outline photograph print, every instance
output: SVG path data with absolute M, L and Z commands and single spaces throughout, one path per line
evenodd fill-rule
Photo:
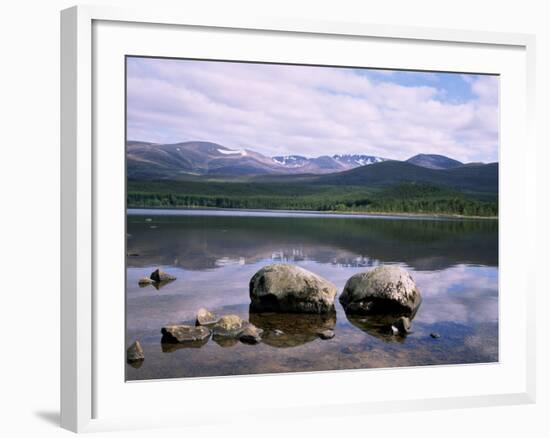
M 498 227 L 499 147 L 499 77 L 495 75 L 338 66 L 302 65 L 126 56 L 126 72 L 126 380 L 131 381 L 163 379 L 491 363 L 499 361 Z

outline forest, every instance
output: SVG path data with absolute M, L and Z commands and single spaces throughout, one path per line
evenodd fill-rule
M 369 213 L 391 213 L 449 215 L 480 217 L 498 217 L 498 197 L 494 194 L 458 191 L 425 183 L 401 183 L 386 187 L 344 186 L 320 185 L 304 182 L 300 183 L 223 181 L 149 181 L 145 182 L 129 180 L 127 188 L 127 208 L 217 208 L 303 210 L 332 212 Z

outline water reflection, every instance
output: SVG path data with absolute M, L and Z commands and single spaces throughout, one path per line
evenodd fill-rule
M 145 351 L 146 360 L 138 368 L 126 367 L 128 380 L 159 378 L 225 375 L 461 363 L 492 362 L 498 360 L 498 227 L 495 221 L 421 221 L 339 218 L 166 217 L 149 214 L 150 222 L 139 216 L 128 216 L 128 240 L 126 308 L 126 338 L 129 345 L 138 338 Z M 337 299 L 336 313 L 324 316 L 250 313 L 248 283 L 257 270 L 274 261 L 287 261 L 316 273 L 331 281 L 341 291 L 350 276 L 382 263 L 395 263 L 410 270 L 422 294 L 423 301 L 412 323 L 412 332 L 405 337 L 392 335 L 390 319 L 346 315 Z M 193 324 L 197 310 L 203 306 L 218 315 L 235 314 L 264 330 L 262 342 L 256 345 L 245 345 L 235 338 L 213 339 L 199 345 L 161 344 L 160 328 L 169 324 Z M 158 267 L 177 277 L 176 281 L 164 285 L 158 290 L 138 287 L 138 280 Z M 335 337 L 329 340 L 319 340 L 318 331 L 334 330 Z M 441 334 L 441 339 L 430 338 L 432 331 Z
M 138 281 L 138 286 L 143 289 L 144 288 L 152 287 L 158 290 L 171 283 L 176 280 L 171 279 L 169 280 L 164 280 L 159 282 L 145 283 L 139 283 Z
M 392 326 L 399 317 L 401 315 L 356 315 L 346 314 L 347 319 L 353 326 L 374 337 L 385 342 L 396 342 L 401 343 L 405 342 L 407 334 L 393 335 Z M 410 318 L 412 323 L 414 316 Z
M 280 348 L 294 347 L 308 343 L 318 338 L 318 333 L 325 330 L 334 330 L 336 323 L 336 312 L 324 314 L 297 314 L 275 313 L 257 313 L 251 312 L 249 317 L 252 324 L 264 330 L 262 337 L 262 342 L 273 347 Z
M 127 364 L 135 369 L 137 369 L 141 368 L 144 362 L 144 360 L 142 359 L 140 360 L 128 361 L 126 362 Z
M 151 221 L 158 226 L 155 230 L 150 228 L 151 222 L 146 222 L 151 216 L 129 215 L 127 221 L 128 231 L 132 237 L 128 239 L 128 253 L 140 255 L 126 258 L 129 266 L 171 265 L 190 270 L 214 269 L 231 264 L 250 264 L 267 259 L 280 262 L 299 262 L 307 260 L 350 267 L 370 267 L 382 262 L 401 262 L 420 270 L 443 269 L 461 263 L 496 266 L 498 262 L 498 248 L 493 237 L 498 230 L 498 221 L 413 220 L 391 219 L 275 217 L 259 218 L 255 217 L 173 216 L 153 216 Z M 452 251 L 447 250 L 451 245 Z
M 183 343 L 177 343 L 167 342 L 161 339 L 161 346 L 162 352 L 167 353 L 171 353 L 178 350 L 191 348 L 194 349 L 200 348 L 207 344 L 210 338 L 209 337 L 201 340 L 190 341 Z
M 215 335 L 212 338 L 215 343 L 219 346 L 223 348 L 227 348 L 232 347 L 238 344 L 240 340 L 236 337 L 231 337 Z

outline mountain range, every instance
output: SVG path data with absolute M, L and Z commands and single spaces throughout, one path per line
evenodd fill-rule
M 187 142 L 171 144 L 157 144 L 130 140 L 127 144 L 127 170 L 129 178 L 142 179 L 172 179 L 184 175 L 234 176 L 287 174 L 321 174 L 339 172 L 374 163 L 384 161 L 384 158 L 367 155 L 344 155 L 322 156 L 310 158 L 298 155 L 293 155 L 269 157 L 249 149 L 231 149 L 215 143 L 207 142 Z
M 269 157 L 249 149 L 233 149 L 211 142 L 189 142 L 173 144 L 157 144 L 133 141 L 127 143 L 127 206 L 135 207 L 270 209 L 326 211 L 425 213 L 469 216 L 496 217 L 498 212 L 499 163 L 464 163 L 443 155 L 420 154 L 403 161 L 368 155 L 339 154 L 314 157 L 291 155 Z
M 325 155 L 317 157 L 307 157 L 300 155 L 290 155 L 269 157 L 249 149 L 231 149 L 215 143 L 194 141 L 170 144 L 159 144 L 136 141 L 127 141 L 127 176 L 131 179 L 140 180 L 179 179 L 187 176 L 240 177 L 290 175 L 314 175 L 335 174 L 386 162 L 408 163 L 412 168 L 405 166 L 406 172 L 417 167 L 434 170 L 447 170 L 468 167 L 483 166 L 483 163 L 466 164 L 445 156 L 430 154 L 419 154 L 404 161 L 400 161 L 366 154 L 345 154 Z

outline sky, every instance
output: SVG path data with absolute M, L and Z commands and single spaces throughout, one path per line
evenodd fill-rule
M 234 149 L 250 149 L 268 156 L 297 154 L 309 157 L 338 154 L 364 154 L 402 160 L 419 153 L 440 154 L 465 162 L 498 162 L 498 76 L 485 75 L 309 66 L 127 57 L 127 139 L 159 143 L 175 143 L 187 141 L 209 141 Z

